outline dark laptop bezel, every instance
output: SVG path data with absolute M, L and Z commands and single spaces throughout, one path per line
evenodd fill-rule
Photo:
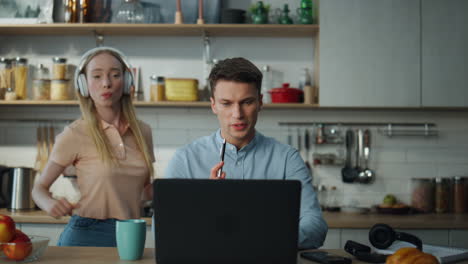
M 222 263 L 263 264 L 295 264 L 297 260 L 298 230 L 299 222 L 301 182 L 294 180 L 219 180 L 179 179 L 155 179 L 153 186 L 154 190 L 153 207 L 155 215 L 155 240 L 156 260 L 158 264 L 216 264 Z M 162 202 L 165 207 L 161 207 Z

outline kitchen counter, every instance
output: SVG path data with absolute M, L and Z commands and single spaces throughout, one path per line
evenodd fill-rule
M 47 224 L 67 224 L 70 218 L 69 216 L 57 218 L 54 218 L 48 215 L 45 211 L 39 210 L 29 211 L 15 212 L 11 212 L 6 209 L 0 209 L 0 214 L 8 215 L 12 217 L 16 223 L 24 223 Z M 151 218 L 142 218 L 147 221 L 147 225 L 151 225 Z
M 393 215 L 370 213 L 365 214 L 332 212 L 324 212 L 324 217 L 330 228 L 349 228 L 353 229 L 364 228 L 369 228 L 378 223 L 385 223 L 390 225 L 395 228 L 406 229 L 468 229 L 468 214 L 425 214 L 403 215 Z M 68 222 L 69 217 L 64 217 L 57 219 L 51 217 L 42 211 L 18 212 L 13 213 L 4 209 L 0 209 L 0 214 L 10 215 L 17 223 L 32 223 L 55 224 L 64 224 Z M 151 224 L 151 218 L 144 218 L 149 226 Z
M 43 256 L 38 260 L 42 264 L 61 264 L 66 261 L 69 264 L 80 264 L 84 263 L 103 264 L 128 264 L 132 263 L 145 264 L 155 264 L 154 253 L 154 249 L 150 248 L 145 248 L 143 258 L 137 261 L 125 261 L 119 259 L 117 248 L 101 247 L 61 247 L 49 246 Z M 326 250 L 332 253 L 352 258 L 353 257 L 342 250 Z M 302 260 L 297 262 L 305 264 L 314 262 L 301 259 Z M 359 264 L 364 262 L 358 261 L 353 258 L 353 263 Z
M 155 264 L 154 253 L 154 248 L 145 248 L 142 259 L 135 261 L 125 261 L 119 259 L 117 248 L 103 247 L 61 247 L 49 246 L 43 256 L 38 260 L 42 264 L 61 264 L 65 261 L 69 264 L 80 264 L 84 263 L 103 264 L 128 264 L 132 263 L 145 264 Z M 331 253 L 347 257 L 352 259 L 352 263 L 358 264 L 367 263 L 362 261 L 357 260 L 351 255 L 340 249 L 331 249 L 325 250 Z M 315 263 L 298 257 L 298 263 L 304 264 Z M 467 264 L 468 261 L 462 261 L 457 263 Z

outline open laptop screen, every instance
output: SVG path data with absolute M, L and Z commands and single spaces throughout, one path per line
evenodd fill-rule
M 184 179 L 156 179 L 154 183 L 154 196 L 156 260 L 158 264 L 212 264 L 227 263 L 258 264 L 267 263 L 296 264 L 301 183 L 297 181 L 273 180 L 206 180 Z

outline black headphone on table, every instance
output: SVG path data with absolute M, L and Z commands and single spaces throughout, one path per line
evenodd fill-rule
M 381 249 L 385 249 L 389 247 L 395 240 L 399 240 L 408 242 L 415 245 L 419 250 L 422 250 L 422 241 L 417 237 L 411 234 L 403 232 L 397 232 L 392 228 L 385 224 L 375 224 L 371 229 L 369 233 L 369 240 L 372 245 L 376 248 Z M 359 260 L 372 263 L 384 263 L 388 255 L 376 253 L 372 253 L 370 247 L 348 239 L 344 247 L 345 251 L 353 255 Z

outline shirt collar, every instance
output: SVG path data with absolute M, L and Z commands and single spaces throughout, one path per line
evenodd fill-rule
M 100 119 L 101 121 L 101 125 L 103 130 L 105 130 L 112 126 L 113 127 L 114 127 L 113 125 L 107 122 L 102 119 Z M 119 121 L 122 122 L 124 127 L 123 133 L 121 134 L 123 134 L 127 131 L 129 127 L 129 123 L 123 120 Z M 116 129 L 118 129 L 117 127 Z
M 240 149 L 239 151 L 248 151 L 254 147 L 260 139 L 260 138 L 262 135 L 257 131 L 255 131 L 255 135 L 253 139 L 245 146 Z M 216 131 L 216 143 L 219 148 L 220 150 L 222 146 L 223 139 L 221 136 L 221 129 L 218 129 L 217 133 Z M 235 146 L 227 142 L 226 144 L 226 148 L 229 149 L 232 147 L 236 148 Z

